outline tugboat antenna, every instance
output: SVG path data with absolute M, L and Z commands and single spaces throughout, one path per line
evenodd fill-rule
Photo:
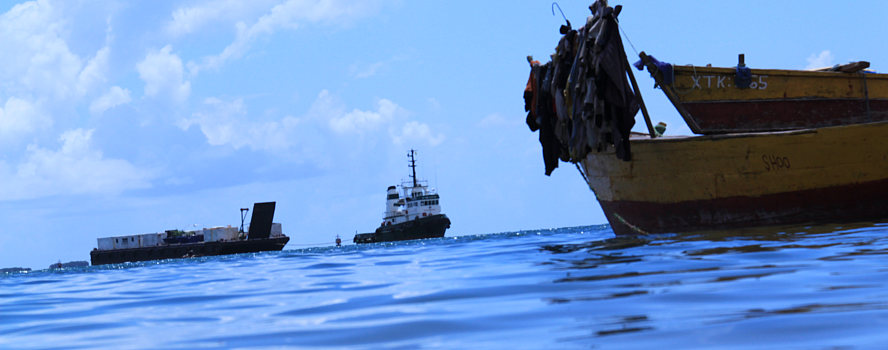
M 415 165 L 415 161 L 414 152 L 415 152 L 412 148 L 408 154 L 409 162 L 409 167 L 410 167 L 412 171 L 413 185 L 414 188 L 419 186 L 418 185 L 416 176 Z

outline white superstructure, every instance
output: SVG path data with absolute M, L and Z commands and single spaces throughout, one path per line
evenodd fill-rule
M 409 165 L 412 171 L 411 180 L 404 182 L 399 186 L 389 186 L 387 190 L 386 209 L 381 227 L 382 226 L 393 225 L 434 215 L 441 214 L 441 209 L 439 201 L 439 196 L 436 190 L 428 187 L 427 181 L 417 180 L 415 166 L 414 149 L 408 153 Z

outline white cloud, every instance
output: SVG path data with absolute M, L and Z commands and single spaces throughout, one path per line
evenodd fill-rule
M 825 50 L 818 54 L 813 54 L 808 57 L 807 60 L 808 63 L 805 69 L 815 69 L 819 68 L 830 67 L 834 65 L 834 58 L 832 54 L 829 50 Z
M 443 142 L 446 137 L 441 133 L 433 133 L 429 125 L 415 121 L 408 121 L 408 111 L 388 99 L 378 99 L 376 110 L 368 110 L 354 109 L 349 112 L 345 112 L 344 104 L 333 96 L 326 90 L 321 90 L 309 113 L 310 118 L 321 120 L 326 120 L 329 127 L 335 134 L 344 135 L 372 135 L 380 129 L 388 128 L 392 142 L 399 146 L 407 142 L 424 142 L 430 145 L 435 146 Z
M 85 67 L 80 72 L 78 75 L 78 91 L 80 95 L 82 95 L 103 83 L 107 80 L 106 76 L 108 68 L 108 64 L 110 55 L 110 48 L 107 45 L 99 50 L 93 58 L 89 60 Z
M 339 100 L 326 89 L 319 92 L 318 96 L 312 104 L 307 114 L 311 118 L 321 120 L 325 120 L 333 116 L 344 114 L 344 108 L 343 103 Z
M 204 101 L 204 110 L 192 114 L 191 118 L 179 120 L 177 126 L 183 130 L 198 127 L 209 145 L 269 151 L 284 151 L 304 157 L 315 157 L 318 150 L 336 143 L 350 150 L 386 139 L 385 129 L 395 144 L 419 141 L 434 146 L 442 143 L 445 138 L 442 133 L 433 133 L 428 125 L 414 121 L 407 121 L 408 112 L 390 100 L 379 99 L 374 110 L 353 109 L 347 112 L 345 104 L 327 90 L 322 90 L 305 115 L 301 117 L 288 116 L 275 120 L 258 121 L 259 116 L 249 113 L 243 99 L 226 100 L 211 97 Z M 327 152 L 337 152 L 332 149 L 326 149 Z
M 175 10 L 171 15 L 172 19 L 166 26 L 166 32 L 172 36 L 177 37 L 193 33 L 215 22 L 222 21 L 242 21 L 246 18 L 267 8 L 276 1 L 272 0 L 253 0 L 249 1 L 235 0 L 222 0 L 220 1 L 206 1 L 202 3 L 186 7 L 182 7 Z
M 37 198 L 56 195 L 85 194 L 116 194 L 126 190 L 150 187 L 150 180 L 153 176 L 150 172 L 138 169 L 124 160 L 104 158 L 102 152 L 93 148 L 91 144 L 93 130 L 75 129 L 64 132 L 59 138 L 61 145 L 58 150 L 51 150 L 32 145 L 27 148 L 26 160 L 13 169 L 5 163 L 0 163 L 0 179 L 5 185 L 0 188 L 0 200 L 11 200 Z
M 415 121 L 410 121 L 402 126 L 400 130 L 394 130 L 392 133 L 392 139 L 394 144 L 398 145 L 402 145 L 406 143 L 410 143 L 425 142 L 432 146 L 436 146 L 440 144 L 444 141 L 445 137 L 441 132 L 436 135 L 435 136 L 428 124 Z
M 83 59 L 71 51 L 64 37 L 68 31 L 67 26 L 69 19 L 49 1 L 32 1 L 16 5 L 7 12 L 0 15 L 0 47 L 5 48 L 0 58 L 0 80 L 12 82 L 12 93 L 19 94 L 27 93 L 63 99 L 80 97 L 105 80 L 110 49 L 106 46 L 98 50 L 93 58 L 85 64 Z
M 441 104 L 436 98 L 431 97 L 427 99 L 427 101 L 432 111 L 436 112 L 440 111 L 442 107 Z
M 151 50 L 142 61 L 137 64 L 136 68 L 139 73 L 140 78 L 145 82 L 145 95 L 151 97 L 167 94 L 176 102 L 182 102 L 186 100 L 190 94 L 191 89 L 190 82 L 184 79 L 184 69 L 181 59 L 175 54 L 171 53 L 172 49 L 170 45 L 168 45 L 159 50 Z
M 113 86 L 103 95 L 92 102 L 89 108 L 91 113 L 96 114 L 100 114 L 107 110 L 117 106 L 131 102 L 130 92 L 128 89 L 124 89 L 118 86 Z
M 5 140 L 20 137 L 31 133 L 36 130 L 50 127 L 53 123 L 52 119 L 41 111 L 39 108 L 29 101 L 14 97 L 10 97 L 0 109 L 0 136 Z
M 349 68 L 350 74 L 354 77 L 359 79 L 368 78 L 374 76 L 380 72 L 385 70 L 390 67 L 396 66 L 401 62 L 410 60 L 409 55 L 399 54 L 397 55 L 385 60 L 373 63 L 358 62 L 350 65 Z
M 292 139 L 293 129 L 300 124 L 301 120 L 292 116 L 285 117 L 279 121 L 259 122 L 252 122 L 247 120 L 247 111 L 241 99 L 228 102 L 215 98 L 208 98 L 204 102 L 208 109 L 204 111 L 193 114 L 193 118 L 182 120 L 177 124 L 182 130 L 187 130 L 194 125 L 198 126 L 210 145 L 217 146 L 227 145 L 237 149 L 248 147 L 254 150 L 284 150 L 291 147 L 296 140 Z
M 368 65 L 364 65 L 354 64 L 350 66 L 350 70 L 353 76 L 360 79 L 367 78 L 374 76 L 380 68 L 382 68 L 385 62 L 378 62 Z
M 251 47 L 256 40 L 263 37 L 272 35 L 280 29 L 295 29 L 305 23 L 316 23 L 339 24 L 348 23 L 355 19 L 375 13 L 378 7 L 376 1 L 364 1 L 352 2 L 340 0 L 288 0 L 273 7 L 265 14 L 249 25 L 243 21 L 239 21 L 235 24 L 236 34 L 234 41 L 226 47 L 217 55 L 205 57 L 201 64 L 189 63 L 190 74 L 194 75 L 205 69 L 217 69 L 230 60 L 242 57 Z M 203 10 L 192 15 L 180 14 L 183 29 L 188 26 L 184 23 L 193 23 L 200 22 L 199 18 L 211 17 L 213 10 Z
M 370 131 L 377 130 L 380 126 L 391 122 L 396 116 L 405 114 L 404 110 L 392 101 L 385 99 L 380 99 L 377 103 L 377 107 L 376 111 L 367 111 L 356 109 L 346 113 L 328 115 L 330 128 L 335 132 L 340 134 L 349 133 L 362 133 L 366 131 Z M 327 92 L 323 90 L 322 94 Z

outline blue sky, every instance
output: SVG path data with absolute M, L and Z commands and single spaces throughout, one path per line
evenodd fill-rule
M 567 163 L 546 178 L 536 134 L 525 127 L 522 94 L 528 71 L 526 54 L 545 61 L 559 39 L 560 16 L 552 16 L 549 0 L 525 2 L 276 0 L 234 1 L 128 2 L 110 1 L 35 1 L 0 4 L 0 222 L 0 267 L 18 266 L 43 268 L 56 261 L 86 260 L 98 237 L 239 224 L 239 209 L 258 201 L 277 201 L 276 219 L 292 239 L 287 249 L 331 243 L 337 234 L 349 241 L 354 233 L 375 230 L 384 210 L 385 188 L 407 178 L 406 151 L 417 148 L 420 175 L 441 191 L 443 211 L 454 221 L 448 236 L 605 223 L 600 207 L 574 168 Z M 740 52 L 750 67 L 800 69 L 868 59 L 876 71 L 885 71 L 884 22 L 888 7 L 884 2 L 750 1 L 739 2 L 626 1 L 620 23 L 634 46 L 670 63 L 733 66 Z M 654 122 L 666 121 L 668 134 L 690 133 L 646 73 L 636 73 Z M 589 2 L 561 1 L 560 5 L 575 26 L 583 24 Z M 628 42 L 624 42 L 631 60 L 637 56 Z

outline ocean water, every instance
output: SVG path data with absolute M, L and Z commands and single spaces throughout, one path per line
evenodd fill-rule
M 888 224 L 860 224 L 839 226 L 793 227 L 688 235 L 662 235 L 646 237 L 615 237 L 607 225 L 537 230 L 369 245 L 318 248 L 58 270 L 0 275 L 0 349 L 89 349 L 145 348 L 149 349 L 308 348 L 415 349 L 607 349 L 736 348 L 812 349 L 829 348 L 888 348 Z

